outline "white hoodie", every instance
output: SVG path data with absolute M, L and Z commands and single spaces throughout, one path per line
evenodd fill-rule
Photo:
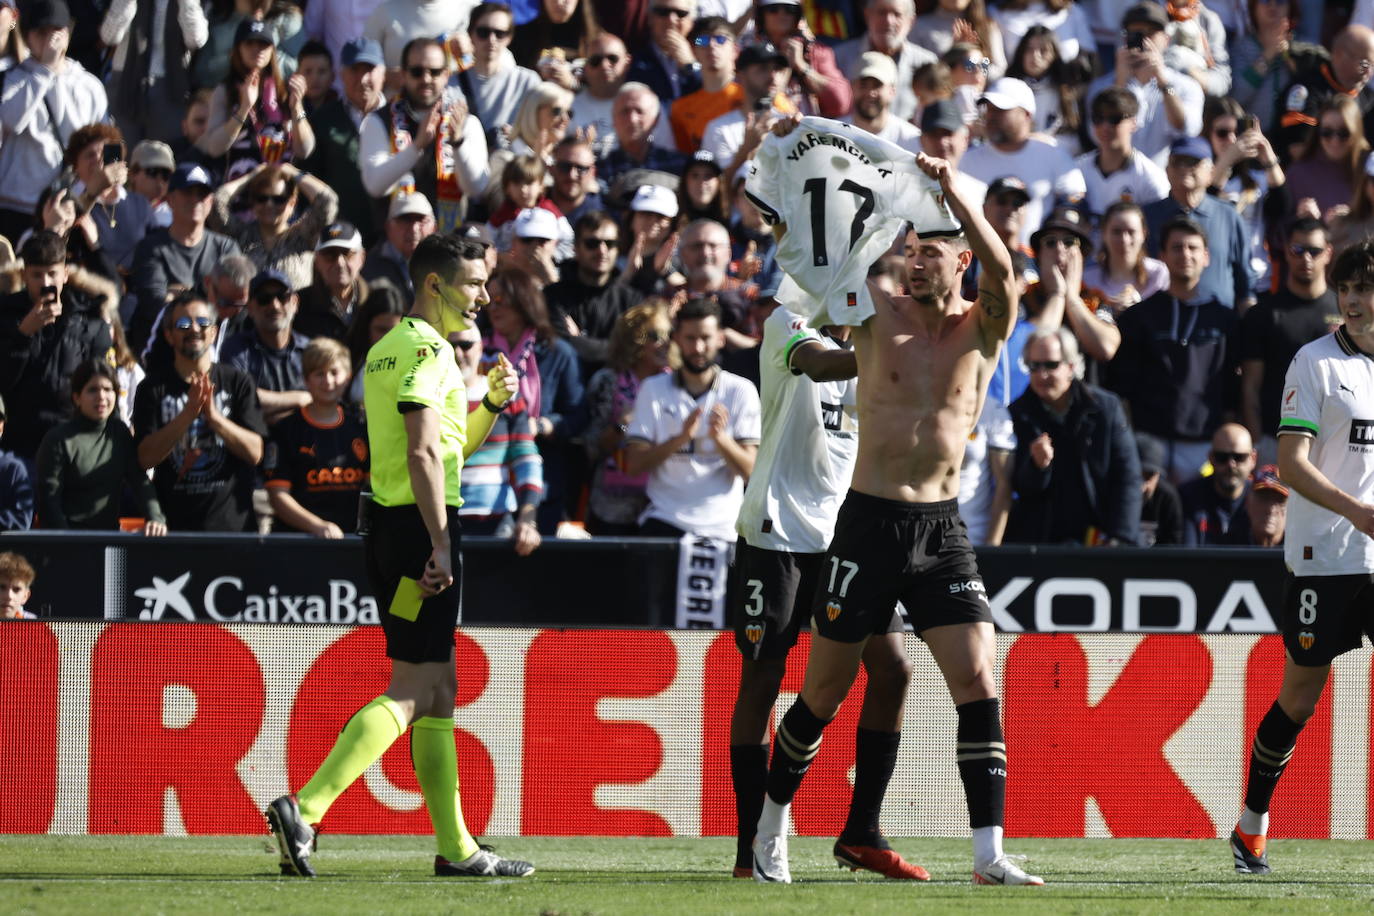
M 103 84 L 74 60 L 68 58 L 60 75 L 32 58 L 5 72 L 0 98 L 0 208 L 26 212 L 33 211 L 41 194 L 59 173 L 66 145 L 77 129 L 107 119 L 107 98 Z

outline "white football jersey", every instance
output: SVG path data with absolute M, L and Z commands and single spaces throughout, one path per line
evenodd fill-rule
M 1309 459 L 1335 486 L 1361 502 L 1374 502 L 1374 359 L 1358 350 L 1342 326 L 1334 333 L 1307 344 L 1298 351 L 1287 372 L 1280 413 L 1279 435 L 1305 435 L 1313 438 Z M 1304 498 L 1295 490 L 1290 493 L 1284 546 L 1286 563 L 1296 576 L 1359 574 L 1374 572 L 1374 540 L 1357 530 L 1349 520 Z
M 835 351 L 843 346 L 828 336 L 817 333 L 802 316 L 779 305 L 765 321 L 760 356 L 762 439 L 738 519 L 737 532 L 753 547 L 797 553 L 821 553 L 829 546 L 839 506 L 849 485 L 857 451 L 856 379 L 818 383 L 790 368 L 791 357 L 797 346 L 811 340 Z
M 794 312 L 805 315 L 813 325 L 861 325 L 875 310 L 866 282 L 869 267 L 888 250 L 905 223 L 910 221 L 921 235 L 952 234 L 961 228 L 949 211 L 939 185 L 921 171 L 911 153 L 854 126 L 823 118 L 807 117 L 786 138 L 770 134 L 763 140 L 750 166 L 744 190 L 770 223 L 785 223 L 788 229 L 775 254 L 785 274 L 775 298 Z

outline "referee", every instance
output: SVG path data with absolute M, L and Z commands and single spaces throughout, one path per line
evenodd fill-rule
M 1333 658 L 1361 646 L 1364 634 L 1374 629 L 1374 436 L 1374 240 L 1365 240 L 1344 250 L 1334 261 L 1331 278 L 1344 324 L 1333 333 L 1301 347 L 1289 366 L 1281 402 L 1278 447 L 1281 479 L 1292 488 L 1284 547 L 1289 574 L 1280 617 L 1286 653 L 1283 681 L 1277 700 L 1260 722 L 1253 741 L 1244 806 L 1230 841 L 1236 871 L 1243 874 L 1268 874 L 1266 843 L 1270 798 L 1293 753 L 1299 732 L 1313 713 L 1325 687 Z
M 434 234 L 417 245 L 408 266 L 416 294 L 412 311 L 368 351 L 364 384 L 371 463 L 372 499 L 364 498 L 359 530 L 365 537 L 367 572 L 379 604 L 392 671 L 388 689 L 350 719 L 324 762 L 303 790 L 275 799 L 265 812 L 282 852 L 281 872 L 313 877 L 314 829 L 335 799 L 411 726 L 411 759 L 438 842 L 434 868 L 437 876 L 527 876 L 535 871 L 530 863 L 503 859 L 477 844 L 465 827 L 459 801 L 453 718 L 456 684 L 452 645 L 461 610 L 460 473 L 463 460 L 479 447 L 518 386 L 517 374 L 504 358 L 488 373 L 489 393 L 470 415 L 460 370 L 446 336 L 471 327 L 477 309 L 487 304 L 485 250 L 476 243 Z

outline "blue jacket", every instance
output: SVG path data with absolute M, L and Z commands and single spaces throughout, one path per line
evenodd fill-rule
M 1148 233 L 1149 255 L 1160 258 L 1160 234 L 1164 225 L 1176 216 L 1185 215 L 1197 222 L 1206 234 L 1210 261 L 1199 281 L 1197 295 L 1215 297 L 1219 303 L 1233 309 L 1242 301 L 1254 298 L 1254 288 L 1258 278 L 1251 271 L 1251 248 L 1248 229 L 1232 204 L 1206 194 L 1197 208 L 1189 210 L 1171 196 L 1143 206 Z
M 1123 545 L 1138 545 L 1142 495 L 1140 466 L 1135 441 L 1119 397 L 1109 392 L 1076 380 L 1072 383 L 1070 407 L 1062 420 L 1051 413 L 1031 388 L 1009 406 L 1017 442 L 1013 465 L 1013 500 L 1004 543 L 1083 543 L 1090 527 Z M 1030 457 L 1030 445 L 1043 433 L 1048 433 L 1055 453 L 1049 466 L 1042 471 Z
M 12 453 L 0 450 L 0 530 L 8 531 L 27 530 L 32 526 L 34 507 L 34 494 L 30 474 L 22 460 Z

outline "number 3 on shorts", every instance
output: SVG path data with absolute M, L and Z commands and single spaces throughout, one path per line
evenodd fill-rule
M 748 579 L 745 584 L 749 592 L 745 607 L 746 614 L 751 617 L 760 616 L 763 612 L 763 582 L 758 579 Z
M 859 570 L 858 564 L 851 561 L 841 560 L 833 556 L 830 557 L 831 569 L 827 591 L 842 598 L 847 596 L 847 590 L 852 580 Z M 838 592 L 836 592 L 836 580 L 843 568 L 843 576 L 840 580 Z
M 1314 589 L 1306 588 L 1299 593 L 1299 605 L 1298 616 L 1301 624 L 1310 625 L 1315 621 L 1317 614 L 1317 604 L 1318 594 Z

